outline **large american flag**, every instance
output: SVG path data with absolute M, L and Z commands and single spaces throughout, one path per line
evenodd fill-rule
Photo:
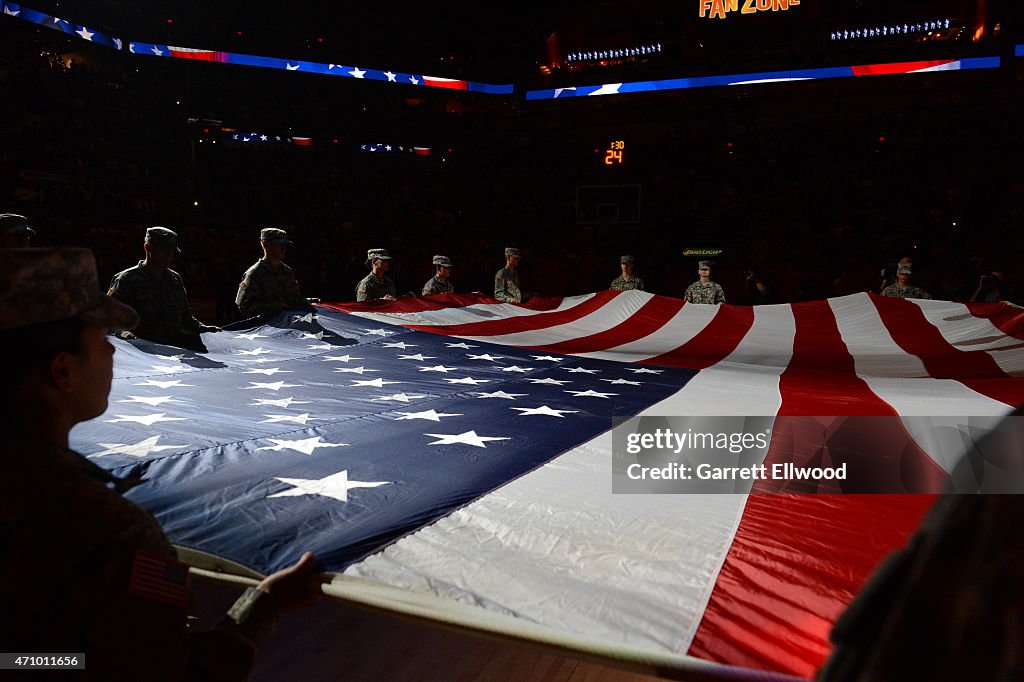
M 611 495 L 612 427 L 615 418 L 699 415 L 770 417 L 774 424 L 767 460 L 807 448 L 825 454 L 846 416 L 890 416 L 901 428 L 878 437 L 879 457 L 895 449 L 909 490 L 937 491 L 950 481 L 965 447 L 1024 401 L 1024 310 L 1007 305 L 885 299 L 866 293 L 818 302 L 756 307 L 694 305 L 633 290 L 505 305 L 475 293 L 318 307 L 318 314 L 286 313 L 249 328 L 204 335 L 208 355 L 116 339 L 115 376 L 108 413 L 73 430 L 72 447 L 119 475 L 147 479 L 127 496 L 153 513 L 176 545 L 223 558 L 262 573 L 293 563 L 305 549 L 315 551 L 322 570 L 337 573 L 339 589 L 375 584 L 449 604 L 614 650 L 685 661 L 683 657 L 809 676 L 827 655 L 829 627 L 883 556 L 906 541 L 933 501 L 932 495 Z

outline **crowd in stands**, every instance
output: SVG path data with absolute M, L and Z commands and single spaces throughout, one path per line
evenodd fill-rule
M 367 274 L 366 249 L 387 248 L 399 294 L 417 292 L 433 272 L 432 255 L 450 256 L 456 290 L 489 292 L 505 246 L 521 248 L 523 287 L 542 295 L 561 296 L 606 289 L 618 272 L 619 255 L 630 253 L 650 292 L 679 297 L 696 278 L 698 257 L 684 257 L 685 247 L 721 248 L 714 272 L 730 303 L 801 301 L 882 289 L 882 269 L 908 255 L 914 259 L 914 281 L 937 298 L 968 302 L 984 274 L 1003 273 L 1002 298 L 1016 297 L 1024 235 L 1024 190 L 1020 134 L 1014 115 L 1022 103 L 1011 72 L 937 75 L 932 79 L 755 86 L 749 90 L 615 98 L 615 103 L 479 103 L 467 96 L 446 101 L 447 92 L 410 104 L 411 93 L 372 90 L 377 84 L 348 84 L 237 67 L 91 54 L 70 58 L 45 49 L 50 36 L 27 32 L 7 42 L 0 54 L 0 87 L 12 96 L 0 125 L 0 210 L 25 214 L 38 233 L 35 245 L 86 245 L 97 254 L 101 281 L 141 259 L 145 228 L 163 224 L 178 232 L 182 253 L 177 266 L 193 298 L 215 300 L 217 323 L 238 315 L 231 304 L 243 271 L 259 256 L 259 229 L 282 226 L 296 244 L 285 259 L 296 270 L 304 295 L 339 301 L 354 300 L 356 283 Z M 577 186 L 637 183 L 642 188 L 639 222 L 577 222 Z M 314 146 L 236 144 L 187 124 L 190 116 L 215 117 L 240 129 L 314 131 Z M 408 144 L 429 140 L 432 156 L 367 154 L 358 143 L 391 139 Z M 608 169 L 596 153 L 607 138 L 628 140 L 623 168 Z M 767 298 L 750 295 L 748 270 L 770 285 Z

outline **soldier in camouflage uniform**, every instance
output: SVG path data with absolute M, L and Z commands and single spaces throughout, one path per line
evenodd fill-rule
M 238 288 L 235 303 L 244 317 L 250 317 L 292 309 L 312 311 L 312 306 L 301 294 L 294 271 L 282 261 L 289 246 L 293 245 L 286 231 L 278 228 L 263 228 L 259 236 L 264 255 L 245 272 Z
M 441 255 L 435 255 L 432 262 L 435 267 L 435 276 L 426 282 L 422 289 L 422 296 L 449 293 L 454 293 L 454 287 L 450 281 L 452 263 L 449 257 Z
M 28 248 L 31 244 L 31 239 L 36 232 L 29 226 L 26 218 L 21 215 L 9 213 L 0 214 L 0 248 Z
M 0 641 L 12 652 L 85 653 L 85 669 L 70 675 L 81 680 L 247 680 L 257 648 L 270 631 L 279 610 L 300 606 L 318 593 L 312 555 L 306 553 L 297 565 L 271 576 L 242 596 L 221 625 L 208 633 L 190 633 L 186 624 L 189 572 L 152 516 L 120 495 L 142 481 L 119 479 L 69 448 L 69 432 L 75 424 L 97 417 L 106 410 L 113 371 L 113 352 L 106 331 L 130 329 L 139 319 L 131 308 L 100 292 L 93 254 L 85 248 L 0 250 L 0 353 L 9 360 L 0 376 L 0 412 L 4 417 L 4 438 L 0 440 L 0 465 L 14 483 L 0 499 L 0 595 Z M 152 580 L 142 565 L 150 566 L 161 578 Z M 33 677 L 51 679 L 38 671 Z
M 720 285 L 710 281 L 711 270 L 710 261 L 700 261 L 698 271 L 700 279 L 689 286 L 685 291 L 684 298 L 689 303 L 716 304 L 722 304 L 726 302 L 724 291 Z
M 506 265 L 495 274 L 494 298 L 501 302 L 514 303 L 523 303 L 523 294 L 520 287 L 519 275 L 517 268 L 522 256 L 518 248 L 505 248 Z
M 910 284 L 912 267 L 910 262 L 901 261 L 897 266 L 896 283 L 895 283 L 884 288 L 881 293 L 882 296 L 891 297 L 924 299 L 932 299 L 931 295 L 919 287 Z
M 371 266 L 371 272 L 359 282 L 356 288 L 356 301 L 362 301 L 382 299 L 387 300 L 395 300 L 397 293 L 396 287 L 394 283 L 386 274 L 390 267 L 391 257 L 386 249 L 368 249 L 366 263 Z
M 610 287 L 611 290 L 625 291 L 632 290 L 645 290 L 645 284 L 642 279 L 634 275 L 634 264 L 635 260 L 632 255 L 624 255 L 620 257 L 621 275 L 612 281 Z
M 140 323 L 131 331 L 121 331 L 118 336 L 128 339 L 141 338 L 158 343 L 201 351 L 206 351 L 199 333 L 219 331 L 219 327 L 204 325 L 194 317 L 190 309 L 187 293 L 180 275 L 170 268 L 179 250 L 176 233 L 164 227 L 152 227 L 146 230 L 144 245 L 146 257 L 135 266 L 114 275 L 107 294 L 134 308 L 139 313 Z

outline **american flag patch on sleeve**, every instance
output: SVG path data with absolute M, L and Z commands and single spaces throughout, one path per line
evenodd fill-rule
M 143 550 L 136 550 L 134 556 L 132 570 L 129 582 L 129 593 L 138 597 L 182 608 L 187 605 L 189 574 L 187 564 L 156 553 Z

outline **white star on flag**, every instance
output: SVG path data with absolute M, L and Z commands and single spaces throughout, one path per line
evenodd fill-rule
M 524 397 L 529 394 L 510 394 L 500 390 L 489 393 L 474 393 L 474 395 L 481 399 L 496 398 L 514 400 L 518 397 Z
M 281 422 L 294 423 L 304 425 L 309 421 L 316 421 L 320 419 L 310 417 L 308 413 L 304 413 L 300 415 L 284 415 L 266 414 L 267 419 L 261 421 L 258 423 L 277 423 Z
M 408 395 L 404 393 L 393 394 L 393 395 L 374 398 L 374 400 L 389 401 L 396 401 L 406 403 L 410 402 L 410 400 L 417 399 L 426 398 L 426 395 Z
M 574 395 L 578 397 L 590 397 L 609 398 L 607 397 L 612 396 L 619 395 L 616 393 L 607 393 L 597 392 L 592 390 L 582 391 L 570 391 L 568 390 L 564 392 Z
M 315 320 L 315 313 L 308 313 L 304 315 L 293 316 L 293 322 L 298 322 L 313 323 Z
M 288 387 L 288 388 L 300 386 L 302 384 L 289 384 L 282 381 L 270 383 L 252 382 L 248 382 L 253 385 L 247 387 L 243 387 L 242 390 L 263 389 L 275 391 Z
M 396 413 L 403 415 L 396 420 L 404 420 L 421 419 L 439 422 L 441 417 L 458 416 L 464 416 L 460 413 L 456 414 L 442 413 L 438 413 L 433 409 L 413 413 L 401 412 Z
M 425 356 L 421 354 L 416 354 L 414 355 L 402 355 L 398 356 L 398 359 L 407 360 L 425 361 L 429 359 L 436 359 L 436 356 Z
M 348 362 L 351 360 L 360 360 L 364 358 L 355 357 L 348 355 L 342 356 L 326 356 L 322 359 L 325 361 L 340 362 Z
M 566 380 L 559 380 L 552 378 L 536 379 L 532 379 L 528 378 L 527 381 L 536 384 L 556 385 L 559 386 L 568 383 L 572 383 L 572 381 Z
M 660 374 L 665 370 L 655 370 L 644 368 L 626 368 L 636 374 L 641 374 L 645 373 L 650 374 Z
M 279 368 L 269 368 L 263 369 L 255 368 L 253 369 L 246 370 L 242 373 L 255 374 L 260 374 L 264 375 L 271 376 L 277 373 L 292 373 L 288 370 L 282 370 Z
M 265 358 L 250 359 L 252 360 L 246 359 L 242 361 L 246 362 L 250 362 L 256 364 L 263 364 L 278 361 L 281 359 L 279 358 L 277 359 Z
M 446 346 L 450 348 L 460 348 L 467 349 L 478 347 L 480 346 L 476 345 L 467 344 L 464 342 L 459 342 L 457 343 L 446 343 Z
M 324 336 L 324 332 L 323 331 L 315 333 L 300 332 L 299 340 L 313 339 L 316 340 L 322 340 Z
M 149 386 L 158 387 L 164 390 L 173 387 L 194 387 L 194 385 L 185 384 L 180 380 L 159 381 L 151 379 L 147 379 L 142 383 L 132 385 L 138 386 Z
M 414 347 L 418 347 L 414 344 L 408 344 L 404 342 L 389 342 L 384 344 L 380 347 L 387 348 L 399 348 L 403 350 Z
M 604 381 L 614 385 L 629 385 L 638 386 L 643 385 L 644 382 L 632 381 L 625 379 L 618 379 L 613 380 L 609 379 L 601 379 L 601 381 Z
M 495 437 L 479 436 L 473 430 L 460 434 L 438 434 L 428 433 L 424 435 L 440 439 L 427 445 L 447 445 L 464 444 L 482 448 L 486 448 L 485 441 L 495 441 L 508 440 L 511 438 L 505 437 Z
M 271 353 L 271 350 L 266 350 L 261 347 L 257 347 L 257 348 L 249 350 L 239 350 L 238 353 L 240 355 L 246 355 L 257 356 Z
M 392 149 L 393 148 L 389 145 L 385 145 L 385 150 L 387 151 L 391 151 Z
M 549 406 L 544 405 L 536 408 L 529 408 L 513 407 L 509 409 L 520 411 L 521 416 L 536 415 L 543 415 L 564 418 L 562 413 L 576 413 L 579 411 L 571 410 L 559 410 L 550 408 Z
M 320 448 L 347 447 L 348 443 L 328 443 L 322 442 L 322 436 L 317 436 L 305 439 L 292 440 L 266 439 L 275 444 L 274 446 L 269 446 L 257 448 L 257 451 L 269 450 L 274 451 L 289 449 L 297 451 L 307 455 L 312 455 L 314 450 Z
M 161 56 L 164 54 L 162 50 L 156 45 L 155 44 L 152 48 L 152 52 L 157 56 Z
M 165 365 L 154 365 L 150 368 L 158 372 L 167 374 L 194 371 L 194 368 L 184 365 L 167 366 Z
M 351 385 L 351 387 L 363 386 L 376 387 L 380 388 L 387 384 L 396 384 L 402 382 L 384 380 L 383 378 L 378 378 L 371 380 L 355 380 Z
M 289 397 L 281 399 L 255 399 L 254 402 L 250 403 L 251 406 L 266 406 L 289 407 L 293 404 L 307 404 L 312 401 L 295 400 L 293 397 Z
M 535 360 L 540 361 L 544 361 L 561 362 L 563 358 L 552 357 L 554 356 L 543 355 L 545 356 L 532 356 Z
M 396 74 L 392 72 L 388 71 L 387 72 L 383 72 L 389 82 L 396 82 Z
M 140 403 L 155 407 L 160 405 L 165 402 L 172 401 L 178 402 L 171 396 L 146 397 L 140 396 L 131 396 L 127 399 L 117 401 L 121 403 Z
M 155 414 L 142 416 L 135 416 L 113 415 L 118 418 L 106 420 L 111 423 L 122 422 L 129 422 L 142 424 L 147 426 L 151 426 L 155 423 L 169 421 L 180 421 L 186 419 L 182 418 L 166 417 L 164 412 Z
M 513 365 L 502 368 L 503 373 L 504 372 L 525 373 L 533 370 L 536 368 L 524 367 L 520 367 L 516 365 Z
M 392 335 L 396 333 L 382 328 L 378 328 L 380 329 L 365 330 L 366 335 L 374 335 L 383 336 Z M 391 347 L 390 345 L 385 347 Z
M 379 372 L 379 370 L 372 369 L 366 368 L 364 366 L 355 367 L 353 368 L 341 367 L 334 369 L 335 373 L 353 373 L 361 375 L 367 372 Z
M 335 68 L 336 68 L 337 65 L 335 64 L 329 64 L 329 71 Z
M 412 75 L 408 78 L 410 78 L 410 82 L 414 85 L 418 85 L 419 83 L 418 79 L 414 78 L 416 77 Z
M 481 354 L 477 355 L 473 354 L 468 354 L 467 357 L 472 360 L 478 360 L 495 361 L 499 359 L 503 359 L 505 356 L 493 356 L 489 354 Z
M 286 70 L 290 71 L 294 71 L 299 69 L 301 65 L 297 64 L 293 65 L 289 63 L 286 62 Z
M 129 52 L 131 53 L 135 53 L 135 43 L 130 42 L 129 45 Z
M 19 13 L 20 15 L 20 10 L 11 10 L 8 6 L 4 5 L 3 8 L 4 13 L 11 16 L 18 16 Z
M 187 445 L 156 445 L 160 435 L 156 435 L 133 444 L 122 444 L 98 443 L 107 450 L 95 453 L 90 456 L 105 456 L 118 454 L 127 456 L 138 457 L 144 457 L 149 455 L 150 453 L 187 447 Z
M 436 365 L 438 366 L 426 367 L 420 367 L 419 370 L 421 372 L 437 372 L 446 373 L 452 371 L 454 371 L 458 368 L 451 367 L 447 367 L 443 365 Z
M 578 367 L 574 368 L 562 368 L 567 371 L 573 373 L 583 373 L 592 374 L 599 373 L 600 370 L 581 368 L 583 367 Z
M 452 384 L 467 384 L 474 385 L 484 383 L 489 383 L 490 380 L 475 379 L 471 377 L 467 377 L 465 378 L 456 379 L 450 378 L 445 378 L 445 381 Z
M 347 469 L 321 479 L 302 479 L 278 477 L 274 479 L 295 487 L 268 496 L 267 499 L 273 498 L 310 495 L 315 495 L 332 498 L 341 502 L 348 502 L 348 491 L 355 488 L 373 488 L 384 485 L 392 484 L 392 482 L 366 482 L 349 480 Z
M 328 350 L 334 347 L 330 344 L 312 344 L 306 347 L 309 350 Z
M 357 67 L 354 67 L 352 71 L 349 71 L 349 74 L 358 79 L 363 79 L 366 72 L 365 70 L 361 70 Z
M 266 135 L 260 135 L 261 142 L 262 141 L 266 141 L 268 140 L 268 136 Z
M 94 34 L 94 32 L 90 32 L 86 27 L 82 27 L 82 28 L 75 32 L 85 40 L 91 41 Z
M 121 50 L 123 46 L 122 40 L 118 38 L 114 37 L 116 38 L 112 38 L 116 50 Z

